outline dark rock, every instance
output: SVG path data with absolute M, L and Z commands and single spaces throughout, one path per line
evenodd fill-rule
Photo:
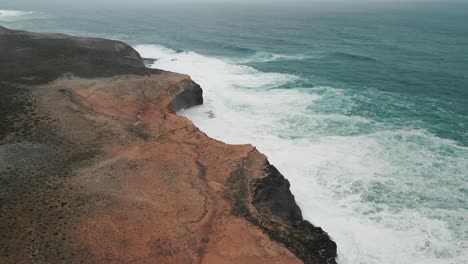
M 175 98 L 172 102 L 172 107 L 174 111 L 176 111 L 194 106 L 203 104 L 203 91 L 199 85 L 193 82 L 191 82 L 184 85 L 184 90 L 183 88 L 182 92 L 175 96 Z
M 1 63 L 0 72 L 0 80 L 31 84 L 46 83 L 68 73 L 81 77 L 106 77 L 124 74 L 144 74 L 158 71 L 146 68 L 140 55 L 134 49 L 123 42 L 97 38 L 87 38 L 70 36 L 62 34 L 44 33 L 34 33 L 25 31 L 11 30 L 0 26 L 0 59 Z
M 144 63 L 146 67 L 150 67 L 159 59 L 149 58 L 142 58 Z
M 259 227 L 272 239 L 282 244 L 290 250 L 300 259 L 307 264 L 336 264 L 337 248 L 335 242 L 331 240 L 327 233 L 320 228 L 315 226 L 303 219 L 301 211 L 297 205 L 293 195 L 289 190 L 290 185 L 287 179 L 273 166 L 265 159 L 255 157 L 259 155 L 258 151 L 254 151 L 245 158 L 236 171 L 233 172 L 227 183 L 228 187 L 225 195 L 232 203 L 232 214 L 243 217 L 253 224 Z M 264 178 L 257 178 L 251 175 L 257 171 L 259 167 L 263 167 Z
M 265 167 L 265 172 L 268 176 L 264 178 L 256 180 L 253 185 L 253 198 L 252 203 L 257 208 L 278 217 L 290 225 L 294 225 L 301 221 L 302 221 L 302 213 L 295 201 L 294 197 L 290 191 L 290 186 L 289 181 L 287 181 L 273 165 L 267 164 Z
M 214 210 L 232 210 L 232 215 L 226 216 L 223 221 L 239 220 L 237 216 L 242 217 L 260 229 L 273 240 L 284 246 L 306 263 L 335 263 L 336 245 L 323 230 L 305 221 L 289 189 L 289 182 L 255 149 L 244 159 L 224 157 L 225 148 L 219 149 L 218 143 L 208 138 L 184 118 L 176 117 L 165 119 L 167 113 L 203 103 L 202 89 L 187 76 L 146 68 L 143 60 L 137 52 L 123 42 L 93 38 L 81 38 L 58 34 L 43 34 L 11 30 L 0 27 L 0 158 L 0 246 L 0 263 L 59 263 L 65 260 L 73 262 L 99 263 L 114 258 L 116 262 L 129 262 L 141 257 L 142 262 L 154 263 L 154 255 L 142 256 L 139 246 L 111 251 L 116 237 L 126 238 L 122 244 L 127 247 L 129 238 L 135 241 L 159 228 L 158 218 L 132 211 L 142 198 L 114 195 L 121 193 L 119 187 L 127 180 L 141 183 L 131 185 L 134 193 L 141 193 L 140 189 L 148 183 L 149 176 L 163 184 L 159 188 L 169 194 L 180 195 L 171 188 L 199 188 L 199 193 L 206 193 L 207 206 Z M 176 214 L 171 205 L 163 208 L 176 235 L 165 232 L 160 241 L 181 241 L 167 246 L 174 252 L 185 251 L 194 256 L 193 252 L 204 253 L 212 231 L 206 228 L 217 222 L 207 217 L 189 233 Z M 205 179 L 216 176 L 199 161 L 203 156 L 198 152 L 211 147 L 209 154 L 218 153 L 225 165 L 227 184 L 224 195 L 232 203 L 217 203 L 219 193 L 210 191 Z M 127 164 L 121 159 L 121 152 L 112 153 L 106 151 L 141 144 L 141 140 L 157 143 L 140 153 L 132 152 L 132 159 L 142 162 Z M 125 74 L 137 74 L 103 79 L 93 79 L 101 93 L 82 95 L 89 80 L 73 79 L 74 75 L 85 78 L 108 77 Z M 156 211 L 163 207 L 165 196 L 155 195 L 149 198 L 150 211 Z M 97 102 L 108 100 L 116 102 L 123 98 L 123 111 Z M 176 181 L 171 179 L 192 179 L 196 170 L 200 170 L 201 180 L 186 186 L 183 180 Z M 98 224 L 87 232 L 74 232 L 75 228 L 85 226 L 89 219 Z M 170 94 L 172 104 L 153 104 L 161 94 Z M 179 143 L 171 151 L 157 146 L 172 141 Z M 166 259 L 176 263 L 186 259 L 167 253 Z M 184 204 L 189 192 L 182 192 L 185 200 L 174 196 L 174 202 Z M 47 85 L 35 86 L 55 80 L 59 77 L 70 79 Z M 107 219 L 111 219 L 116 228 L 109 234 Z M 243 158 L 245 151 L 229 145 L 228 151 L 241 151 Z M 141 115 L 134 116 L 142 101 L 144 105 Z M 193 209 L 195 217 L 208 209 Z M 255 242 L 259 231 L 247 234 Z M 186 170 L 187 164 L 197 164 L 197 168 Z M 195 256 L 192 262 L 200 263 L 202 256 Z M 87 100 L 99 94 L 103 100 Z M 167 176 L 176 166 L 184 167 Z M 242 257 L 243 252 L 232 252 L 234 256 Z M 175 165 L 165 166 L 173 158 Z M 215 161 L 205 166 L 219 166 Z M 203 248 L 196 244 L 199 237 Z M 186 155 L 192 147 L 194 153 Z M 122 80 L 129 80 L 122 87 Z M 141 95 L 146 100 L 138 101 Z M 96 120 L 88 116 L 99 116 Z M 115 213 L 111 208 L 119 208 Z M 163 123 L 156 126 L 155 121 Z M 150 163 L 147 158 L 154 157 Z M 143 225 L 147 226 L 136 232 Z

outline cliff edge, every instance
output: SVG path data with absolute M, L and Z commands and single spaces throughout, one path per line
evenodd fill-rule
M 174 111 L 203 103 L 202 89 L 186 75 L 146 68 L 138 52 L 122 42 L 95 38 L 82 38 L 59 34 L 44 34 L 0 28 L 0 263 L 269 263 L 336 263 L 336 245 L 323 230 L 305 221 L 289 189 L 289 183 L 273 165 L 251 145 L 228 145 L 208 137 L 187 119 L 179 116 Z

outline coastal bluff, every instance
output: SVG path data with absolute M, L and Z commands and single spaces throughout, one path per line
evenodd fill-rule
M 252 145 L 229 145 L 210 138 L 187 119 L 177 115 L 175 111 L 203 103 L 202 90 L 188 75 L 147 68 L 137 51 L 123 42 L 105 39 L 76 37 L 62 34 L 36 33 L 8 29 L 0 26 L 0 263 L 301 263 L 336 263 L 336 245 L 326 232 L 304 220 L 286 178 Z

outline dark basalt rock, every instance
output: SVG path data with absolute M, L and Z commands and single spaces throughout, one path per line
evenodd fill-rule
M 144 75 L 164 72 L 146 68 L 141 57 L 134 49 L 122 42 L 95 38 L 81 38 L 58 34 L 43 34 L 12 30 L 0 27 L 0 158 L 4 158 L 0 165 L 0 259 L 13 260 L 29 260 L 12 262 L 57 263 L 77 258 L 72 238 L 65 235 L 70 226 L 77 223 L 88 210 L 87 206 L 94 197 L 88 196 L 68 185 L 67 179 L 71 177 L 73 167 L 87 162 L 100 155 L 100 145 L 107 142 L 103 135 L 111 134 L 113 130 L 108 130 L 81 116 L 75 125 L 85 123 L 89 126 L 87 131 L 91 131 L 90 140 L 78 141 L 65 135 L 75 129 L 60 126 L 60 122 L 52 118 L 38 107 L 33 92 L 40 87 L 33 85 L 46 83 L 68 74 L 81 77 L 107 77 L 124 74 Z M 289 189 L 290 185 L 277 169 L 266 161 L 255 156 L 260 154 L 256 152 L 244 159 L 228 180 L 225 195 L 232 203 L 232 213 L 247 220 L 258 227 L 272 239 L 282 244 L 306 263 L 336 263 L 336 245 L 323 230 L 303 220 L 301 211 Z M 175 111 L 203 103 L 202 90 L 196 83 L 186 80 L 180 87 L 180 92 L 173 97 L 172 108 Z M 262 171 L 264 177 L 252 177 L 253 172 Z M 65 100 L 68 95 L 64 89 L 62 96 L 55 101 Z M 142 133 L 137 135 L 145 139 L 148 135 Z
M 265 165 L 264 170 L 267 177 L 255 180 L 252 185 L 253 190 L 252 203 L 258 211 L 275 216 L 282 220 L 288 227 L 284 230 L 287 235 L 284 237 L 280 234 L 270 231 L 270 235 L 285 245 L 306 263 L 336 263 L 335 259 L 336 255 L 336 245 L 330 238 L 320 227 L 316 227 L 307 221 L 303 220 L 302 213 L 295 201 L 294 195 L 290 192 L 290 183 L 275 167 L 267 162 Z M 317 259 L 322 259 L 322 262 L 317 262 Z M 315 255 L 318 253 L 320 258 Z
M 122 42 L 118 41 L 96 38 L 75 37 L 62 34 L 44 33 L 34 33 L 25 31 L 11 30 L 0 26 L 0 80 L 12 82 L 31 84 L 47 83 L 67 73 L 82 77 L 107 77 L 124 74 L 140 74 L 155 73 L 159 71 L 146 68 L 142 58 L 133 48 Z
M 264 178 L 256 180 L 253 185 L 253 193 L 252 202 L 255 207 L 266 212 L 276 216 L 290 225 L 295 225 L 302 220 L 302 213 L 295 201 L 293 196 L 290 191 L 290 184 L 273 165 L 267 164 L 264 170 L 268 176 Z
M 175 98 L 172 102 L 172 107 L 174 111 L 176 111 L 194 106 L 203 104 L 203 91 L 199 85 L 193 82 L 185 84 L 184 86 L 184 90 L 182 92 L 175 96 Z
M 303 219 L 301 210 L 297 205 L 295 201 L 294 196 L 290 191 L 290 185 L 287 179 L 273 166 L 266 161 L 263 165 L 264 178 L 252 178 L 250 173 L 256 165 L 250 154 L 232 175 L 229 177 L 227 191 L 225 195 L 232 203 L 232 214 L 243 217 L 253 224 L 260 228 L 272 239 L 282 244 L 294 253 L 296 256 L 307 264 L 336 264 L 337 248 L 336 244 L 331 239 L 326 232 Z
M 146 67 L 150 67 L 159 59 L 149 58 L 142 58 L 144 63 Z

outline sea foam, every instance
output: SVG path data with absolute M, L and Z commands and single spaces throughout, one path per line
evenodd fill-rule
M 11 10 L 1 10 L 0 8 L 0 20 L 3 21 L 13 21 L 19 19 L 21 18 L 19 17 L 30 15 L 34 13 L 29 11 Z
M 157 59 L 153 67 L 188 74 L 204 88 L 204 105 L 185 110 L 178 113 L 189 118 L 211 137 L 233 144 L 252 143 L 268 156 L 271 162 L 289 179 L 293 191 L 306 219 L 325 229 L 338 244 L 339 263 L 349 264 L 359 263 L 388 264 L 414 263 L 427 264 L 468 263 L 467 243 L 468 239 L 467 221 L 468 211 L 465 200 L 468 165 L 468 149 L 450 140 L 442 139 L 426 131 L 409 127 L 404 129 L 392 129 L 384 124 L 359 116 L 346 115 L 339 112 L 325 113 L 316 110 L 318 104 L 328 109 L 349 107 L 354 101 L 346 91 L 330 87 L 299 87 L 295 89 L 271 89 L 287 85 L 291 88 L 300 78 L 292 75 L 262 72 L 242 64 L 250 60 L 223 59 L 210 57 L 189 51 L 178 51 L 155 45 L 140 45 L 135 47 L 143 56 Z M 452 190 L 464 189 L 465 197 Z M 250 61 L 260 60 L 257 53 Z

